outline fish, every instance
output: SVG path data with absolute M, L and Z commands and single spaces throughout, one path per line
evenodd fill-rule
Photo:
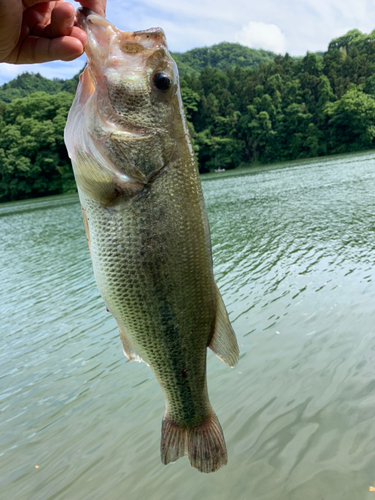
M 214 279 L 210 231 L 197 164 L 182 103 L 177 67 L 168 50 L 164 31 L 158 27 L 136 32 L 121 31 L 104 18 L 87 9 L 77 10 L 77 23 L 87 34 L 87 64 L 80 77 L 76 95 L 68 116 L 64 137 L 75 176 L 96 282 L 107 309 L 117 321 L 124 354 L 132 361 L 143 361 L 150 366 L 165 396 L 166 408 L 162 422 L 160 450 L 162 463 L 167 464 L 187 455 L 193 467 L 204 473 L 215 472 L 227 463 L 227 451 L 222 429 L 209 401 L 206 371 L 207 346 L 231 368 L 236 364 L 239 354 L 238 344 L 223 301 Z

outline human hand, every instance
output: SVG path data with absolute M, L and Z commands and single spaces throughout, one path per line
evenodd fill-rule
M 83 52 L 87 37 L 84 31 L 75 26 L 75 8 L 64 0 L 51 1 L 43 0 L 0 0 L 0 61 L 14 64 L 39 63 L 57 60 L 72 60 L 80 56 Z M 105 15 L 106 0 L 75 0 L 85 7 L 104 17 Z

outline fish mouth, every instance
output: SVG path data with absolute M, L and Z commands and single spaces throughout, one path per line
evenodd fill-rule
M 77 9 L 76 14 L 78 27 L 86 31 L 85 25 L 86 26 L 88 16 L 93 16 L 96 18 L 98 18 L 96 22 L 100 22 L 104 25 L 112 24 L 104 18 L 95 12 L 85 7 L 81 7 Z M 147 38 L 151 37 L 156 38 L 160 37 L 165 37 L 164 31 L 160 27 L 156 27 L 145 30 L 139 30 L 132 33 L 136 36 L 144 36 Z
M 88 16 L 93 15 L 97 15 L 95 12 L 89 9 L 84 7 L 81 7 L 77 9 L 76 13 L 77 23 L 78 27 L 85 30 L 85 26 L 84 24 Z
M 107 77 L 105 73 L 106 67 L 116 71 L 116 62 L 121 56 L 125 52 L 131 56 L 147 49 L 135 39 L 140 37 L 147 38 L 153 36 L 159 37 L 165 34 L 158 28 L 154 28 L 134 33 L 121 31 L 104 18 L 87 8 L 80 7 L 76 12 L 77 24 L 80 28 L 86 32 L 88 40 L 85 49 L 87 57 L 87 66 L 85 71 L 89 80 L 91 81 L 92 88 L 97 90 L 106 100 L 108 104 L 105 113 L 100 115 L 109 123 L 116 123 L 124 137 L 133 138 L 151 135 L 154 129 L 138 125 L 117 114 L 109 98 L 107 91 Z
M 93 42 L 93 26 L 102 27 L 106 32 L 107 36 L 116 35 L 123 40 L 121 47 L 122 52 L 135 53 L 146 50 L 154 50 L 163 47 L 167 49 L 166 39 L 164 31 L 158 27 L 133 32 L 121 31 L 104 18 L 88 8 L 80 7 L 76 12 L 77 26 L 85 31 L 88 36 L 88 43 Z
M 117 29 L 103 17 L 98 14 L 90 9 L 85 7 L 81 7 L 76 10 L 76 18 L 78 27 L 82 29 L 87 33 L 88 29 L 88 22 L 89 22 L 88 18 L 91 17 L 96 19 L 96 24 L 101 24 L 104 26 L 109 25 L 113 26 L 113 28 Z

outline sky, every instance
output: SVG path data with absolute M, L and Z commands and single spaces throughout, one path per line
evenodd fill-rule
M 283 54 L 287 52 L 292 55 L 303 55 L 308 51 L 325 51 L 331 39 L 341 36 L 349 30 L 355 28 L 369 34 L 375 27 L 375 0 L 209 0 L 107 0 L 107 19 L 120 29 L 134 31 L 159 26 L 163 28 L 166 34 L 170 50 L 182 52 L 197 47 L 207 46 L 225 41 L 230 42 L 237 42 L 252 48 L 261 48 Z M 57 62 L 33 65 L 12 65 L 0 63 L 0 84 L 7 82 L 22 72 L 38 72 L 49 78 L 70 78 L 83 67 L 85 60 L 83 56 L 72 62 Z M 67 0 L 77 7 L 77 2 Z

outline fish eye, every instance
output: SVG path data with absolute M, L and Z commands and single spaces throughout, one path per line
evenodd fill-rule
M 163 72 L 159 72 L 154 75 L 153 80 L 153 84 L 158 90 L 162 91 L 166 91 L 171 87 L 172 83 L 170 76 L 167 73 Z

